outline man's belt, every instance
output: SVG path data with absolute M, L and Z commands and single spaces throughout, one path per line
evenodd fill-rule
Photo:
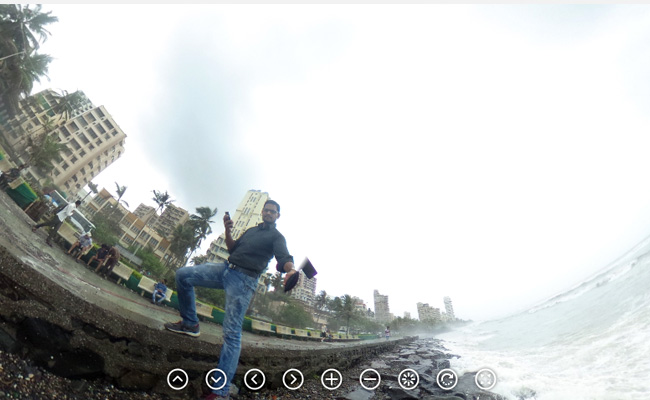
M 258 278 L 260 274 L 260 273 L 247 269 L 244 268 L 231 263 L 229 263 L 228 267 L 233 270 L 236 270 L 241 272 L 249 276 L 254 278 Z

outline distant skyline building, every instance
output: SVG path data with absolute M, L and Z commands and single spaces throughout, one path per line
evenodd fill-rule
M 70 114 L 66 116 L 66 98 L 51 89 L 47 89 L 20 101 L 20 113 L 8 121 L 1 121 L 5 138 L 11 150 L 17 157 L 16 163 L 29 161 L 30 141 L 40 140 L 48 133 L 66 147 L 60 154 L 60 161 L 52 161 L 53 167 L 44 176 L 34 167 L 29 168 L 29 173 L 43 184 L 51 177 L 52 183 L 68 193 L 68 198 L 77 197 L 79 191 L 101 172 L 120 157 L 125 152 L 124 143 L 126 136 L 104 106 L 95 107 L 82 91 L 71 94 L 81 101 L 74 104 Z
M 230 216 L 234 223 L 232 234 L 233 239 L 237 239 L 248 229 L 262 223 L 262 218 L 261 214 L 264 204 L 269 198 L 268 193 L 257 190 L 248 190 L 244 197 L 235 211 L 230 210 Z M 225 233 L 222 233 L 217 239 L 213 240 L 207 252 L 208 262 L 227 262 L 229 255 L 225 241 Z
M 418 319 L 421 321 L 425 321 L 440 322 L 441 318 L 440 309 L 432 307 L 427 303 L 423 303 L 419 302 L 417 303 Z
M 375 319 L 379 322 L 390 322 L 392 318 L 390 313 L 389 306 L 388 295 L 381 295 L 378 290 L 374 290 Z
M 299 273 L 299 278 L 298 282 L 294 288 L 290 293 L 290 297 L 294 298 L 301 302 L 309 307 L 313 307 L 315 303 L 317 281 L 317 277 L 313 277 L 312 279 L 308 279 L 304 273 Z
M 451 298 L 449 296 L 445 296 L 443 299 L 447 316 L 452 321 L 456 319 L 455 315 Z

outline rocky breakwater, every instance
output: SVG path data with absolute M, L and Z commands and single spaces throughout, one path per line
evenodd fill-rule
M 347 395 L 341 398 L 347 400 L 402 400 L 409 399 L 432 400 L 506 400 L 503 396 L 478 388 L 475 382 L 476 372 L 466 373 L 458 377 L 458 381 L 455 387 L 449 391 L 440 387 L 437 382 L 437 375 L 442 370 L 450 368 L 450 360 L 461 356 L 448 353 L 441 340 L 435 339 L 420 339 L 413 342 L 400 345 L 394 352 L 382 354 L 376 359 L 369 363 L 360 365 L 357 372 L 370 368 L 377 370 L 381 375 L 381 385 L 372 393 L 362 388 L 357 379 L 357 387 L 350 390 Z M 410 368 L 418 374 L 419 382 L 414 389 L 406 389 L 399 384 L 400 372 Z
M 479 389 L 475 383 L 476 372 L 466 373 L 459 377 L 456 386 L 451 390 L 444 390 L 435 382 L 439 371 L 450 368 L 450 360 L 460 356 L 449 353 L 440 340 L 434 339 L 421 339 L 406 343 L 400 343 L 392 350 L 362 361 L 345 369 L 339 369 L 342 380 L 341 385 L 334 390 L 329 390 L 324 387 L 320 376 L 313 376 L 305 381 L 303 386 L 298 390 L 289 390 L 285 388 L 263 389 L 257 392 L 248 392 L 243 386 L 236 399 L 241 400 L 302 400 L 306 399 L 317 400 L 405 400 L 409 399 L 428 400 L 507 400 L 500 395 Z M 369 369 L 374 369 L 380 376 L 381 381 L 374 390 L 368 390 L 361 385 L 361 376 Z M 403 388 L 399 383 L 400 373 L 408 369 L 414 370 L 419 375 L 419 383 L 413 388 Z

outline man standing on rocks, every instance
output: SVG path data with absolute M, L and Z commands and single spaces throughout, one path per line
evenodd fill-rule
M 228 399 L 230 386 L 235 374 L 241 350 L 241 336 L 243 321 L 251 299 L 256 289 L 259 276 L 266 268 L 270 260 L 275 256 L 277 263 L 277 271 L 287 274 L 284 279 L 284 284 L 295 272 L 293 258 L 288 252 L 285 238 L 276 228 L 276 222 L 280 215 L 280 205 L 272 200 L 267 200 L 262 211 L 263 222 L 255 227 L 249 229 L 235 241 L 231 234 L 234 223 L 226 212 L 224 218 L 225 240 L 230 256 L 227 263 L 210 263 L 180 268 L 176 273 L 176 280 L 180 313 L 182 320 L 176 323 L 165 323 L 165 328 L 173 332 L 196 337 L 200 336 L 199 323 L 196 311 L 194 286 L 225 289 L 226 297 L 225 315 L 223 325 L 223 342 L 218 367 L 226 376 L 226 384 L 219 390 L 215 390 L 204 399 Z M 222 377 L 215 374 L 217 380 Z
M 46 245 L 52 246 L 51 240 L 58 231 L 61 226 L 66 218 L 70 217 L 76 208 L 81 205 L 81 201 L 79 199 L 74 203 L 70 203 L 53 217 L 49 220 L 43 223 L 36 225 L 32 227 L 32 231 L 34 232 L 41 227 L 45 226 L 49 226 L 53 227 L 50 231 L 48 236 L 46 240 Z

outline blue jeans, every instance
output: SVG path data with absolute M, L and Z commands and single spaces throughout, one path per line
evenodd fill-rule
M 226 384 L 220 391 L 214 391 L 217 395 L 227 396 L 238 365 L 241 348 L 241 340 L 242 326 L 246 311 L 255 292 L 258 280 L 239 271 L 228 268 L 228 263 L 208 263 L 199 265 L 180 268 L 176 273 L 176 280 L 180 313 L 184 325 L 193 326 L 199 323 L 196 311 L 194 286 L 206 287 L 225 290 L 226 298 L 225 315 L 223 325 L 223 344 L 217 368 L 221 369 L 226 374 L 227 380 Z
M 152 295 L 152 300 L 156 303 L 158 304 L 162 302 L 166 297 L 165 295 L 155 290 L 154 291 Z

